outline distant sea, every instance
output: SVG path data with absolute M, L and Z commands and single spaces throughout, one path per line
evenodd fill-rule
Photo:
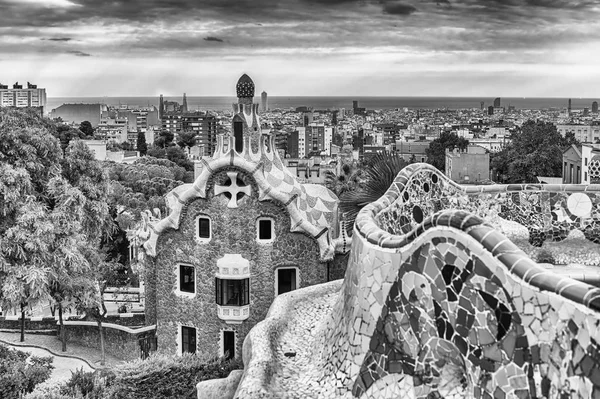
M 279 108 L 284 109 L 294 108 L 303 106 L 312 107 L 317 110 L 336 109 L 342 108 L 351 109 L 353 100 L 357 100 L 360 107 L 371 109 L 394 109 L 398 108 L 421 109 L 460 109 L 479 108 L 482 100 L 486 107 L 493 105 L 494 98 L 484 97 L 296 97 L 273 96 L 268 98 L 269 109 Z M 144 106 L 153 105 L 158 107 L 159 101 L 158 97 L 48 97 L 47 102 L 47 112 L 65 103 L 103 103 L 109 105 L 119 105 Z M 566 108 L 568 104 L 568 98 L 501 98 L 501 106 L 506 107 L 511 105 L 518 109 L 532 109 Z M 231 105 L 238 100 L 233 97 L 213 97 L 187 96 L 188 110 L 231 110 Z M 572 98 L 572 109 L 591 108 L 594 99 Z M 163 97 L 169 101 L 176 101 L 182 104 L 182 97 Z M 255 103 L 260 103 L 260 97 L 255 97 Z

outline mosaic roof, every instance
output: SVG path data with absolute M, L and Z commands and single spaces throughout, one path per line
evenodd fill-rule
M 155 223 L 149 223 L 145 233 L 148 237 L 144 244 L 147 254 L 155 257 L 157 236 L 167 228 L 178 229 L 181 210 L 186 203 L 196 198 L 206 198 L 208 181 L 211 175 L 217 171 L 233 167 L 240 168 L 254 178 L 259 189 L 259 201 L 274 200 L 285 205 L 291 218 L 291 231 L 303 233 L 315 239 L 319 243 L 321 261 L 331 260 L 336 252 L 347 252 L 349 248 L 349 241 L 342 229 L 336 229 L 338 200 L 334 193 L 324 186 L 299 183 L 294 176 L 284 165 L 279 156 L 278 151 L 274 151 L 274 137 L 262 136 L 255 152 L 250 144 L 250 137 L 244 136 L 244 150 L 241 154 L 235 151 L 234 137 L 220 136 L 213 158 L 209 160 L 202 160 L 202 171 L 193 184 L 178 187 L 167 195 L 167 202 L 171 210 L 169 216 Z M 342 231 L 342 235 L 338 237 L 333 236 L 335 230 Z

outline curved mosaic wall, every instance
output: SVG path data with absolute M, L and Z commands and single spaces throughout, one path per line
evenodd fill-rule
M 440 172 L 428 166 L 416 165 L 402 171 L 386 195 L 363 209 L 356 220 L 348 269 L 336 299 L 331 292 L 320 297 L 313 291 L 305 295 L 302 289 L 277 299 L 286 302 L 286 312 L 268 318 L 250 333 L 245 344 L 245 374 L 235 397 L 413 398 L 600 398 L 600 289 L 547 271 L 535 263 L 513 243 L 482 218 L 464 210 L 443 210 L 461 204 L 478 213 L 484 213 L 495 194 L 487 187 L 462 188 L 447 182 Z
M 393 187 L 394 190 L 402 190 L 397 200 L 377 216 L 382 228 L 391 233 L 396 232 L 405 233 L 413 229 L 426 218 L 441 210 L 448 209 L 462 209 L 478 215 L 486 219 L 493 215 L 499 215 L 505 219 L 517 222 L 529 229 L 529 242 L 536 246 L 540 246 L 546 241 L 559 241 L 565 239 L 572 230 L 581 230 L 587 239 L 595 243 L 600 243 L 600 185 L 561 185 L 527 184 L 478 186 L 460 186 L 450 180 L 436 169 L 427 164 L 412 164 L 400 172 Z

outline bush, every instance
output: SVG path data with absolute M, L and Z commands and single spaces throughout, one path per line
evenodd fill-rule
M 32 392 L 36 386 L 48 379 L 53 368 L 52 363 L 52 357 L 41 357 L 31 356 L 27 353 L 11 349 L 0 344 L 0 398 L 7 399 L 18 399 L 24 394 Z
M 105 398 L 116 399 L 133 399 L 190 398 L 196 398 L 196 384 L 201 381 L 226 377 L 233 370 L 242 368 L 241 362 L 236 360 L 229 361 L 222 359 L 207 360 L 192 354 L 185 354 L 181 356 L 170 356 L 154 354 L 146 360 L 136 360 L 116 367 L 114 371 L 114 379 L 105 394 Z
M 80 369 L 72 373 L 71 377 L 61 389 L 60 393 L 66 397 L 71 398 L 102 399 L 106 391 L 106 387 L 114 380 L 114 374 L 110 371 L 99 370 L 92 372 L 87 372 L 82 369 Z
M 556 261 L 554 257 L 550 251 L 546 250 L 540 250 L 537 256 L 537 263 L 547 263 L 555 265 Z

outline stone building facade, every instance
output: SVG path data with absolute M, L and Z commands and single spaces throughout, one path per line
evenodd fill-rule
M 142 233 L 146 256 L 146 316 L 149 324 L 156 324 L 157 344 L 159 350 L 172 353 L 200 352 L 210 356 L 240 356 L 244 338 L 254 325 L 265 318 L 271 304 L 276 296 L 299 288 L 322 283 L 343 277 L 349 241 L 337 218 L 337 197 L 323 185 L 301 184 L 283 164 L 274 146 L 274 138 L 261 133 L 257 104 L 253 104 L 254 84 L 245 74 L 237 84 L 238 103 L 233 105 L 232 132 L 230 136 L 220 136 L 212 159 L 203 161 L 202 171 L 194 183 L 177 187 L 166 197 L 171 211 L 166 218 L 153 222 L 148 219 Z

